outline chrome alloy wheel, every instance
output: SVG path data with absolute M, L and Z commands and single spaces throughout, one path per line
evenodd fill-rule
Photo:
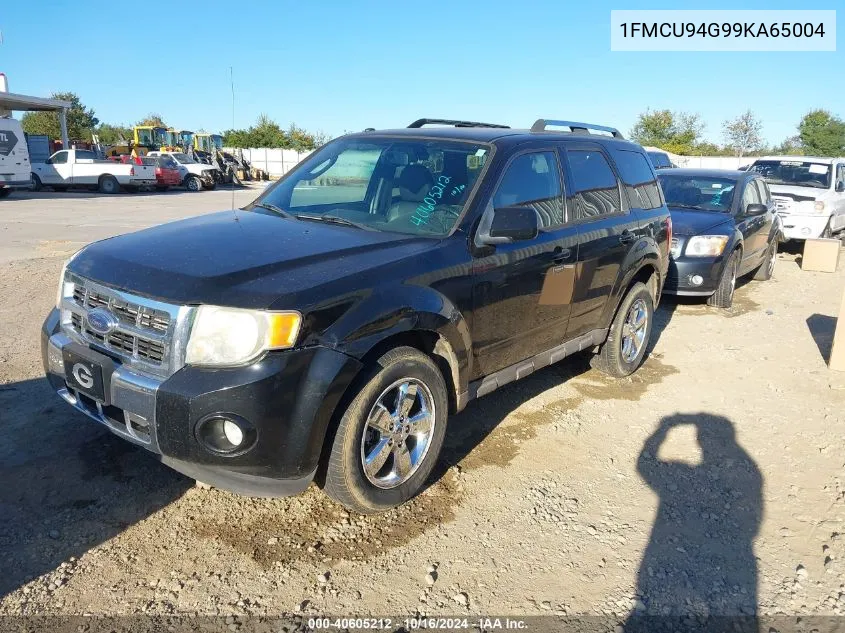
M 627 363 L 631 363 L 636 359 L 644 345 L 647 331 L 648 319 L 648 313 L 646 305 L 643 299 L 637 299 L 632 305 L 629 310 L 622 328 L 622 354 L 623 360 Z
M 435 409 L 433 397 L 428 387 L 416 378 L 404 378 L 395 382 L 382 392 L 370 412 L 365 425 L 361 445 L 361 459 L 364 472 L 369 482 L 382 489 L 394 488 L 406 482 L 417 470 L 425 458 L 431 443 L 435 422 Z

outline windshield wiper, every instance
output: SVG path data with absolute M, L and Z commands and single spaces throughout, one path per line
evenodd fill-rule
M 375 230 L 373 227 L 338 216 L 332 215 L 322 215 L 296 214 L 294 217 L 301 220 L 310 221 L 314 221 L 330 223 L 339 225 L 348 226 L 370 231 Z
M 252 208 L 258 207 L 266 209 L 278 214 L 284 217 L 293 217 L 292 214 L 279 207 L 273 204 L 262 202 L 252 204 Z
M 695 210 L 704 211 L 706 210 L 697 206 L 678 203 L 667 202 L 667 207 Z

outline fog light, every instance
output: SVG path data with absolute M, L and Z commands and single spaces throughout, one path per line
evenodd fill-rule
M 234 446 L 239 446 L 243 443 L 244 436 L 243 432 L 238 425 L 230 420 L 224 420 L 223 425 L 223 430 L 225 438 Z
M 695 286 L 700 286 L 703 282 L 703 277 L 699 275 L 693 275 L 689 277 L 689 279 L 690 283 Z
M 254 445 L 257 434 L 251 425 L 245 419 L 229 414 L 214 414 L 203 419 L 197 424 L 196 431 L 197 440 L 209 451 L 220 454 L 232 455 L 244 453 Z

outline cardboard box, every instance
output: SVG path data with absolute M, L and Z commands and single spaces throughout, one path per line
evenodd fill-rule
M 841 244 L 838 239 L 807 239 L 805 241 L 801 266 L 802 270 L 825 272 L 836 272 L 838 264 Z

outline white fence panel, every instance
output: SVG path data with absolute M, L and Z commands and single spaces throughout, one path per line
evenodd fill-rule
M 231 153 L 242 151 L 245 159 L 250 162 L 254 168 L 263 170 L 271 176 L 277 178 L 284 175 L 303 159 L 311 153 L 310 151 L 304 152 L 297 152 L 296 150 L 268 148 L 249 148 L 241 150 L 230 148 L 224 148 L 224 151 Z

